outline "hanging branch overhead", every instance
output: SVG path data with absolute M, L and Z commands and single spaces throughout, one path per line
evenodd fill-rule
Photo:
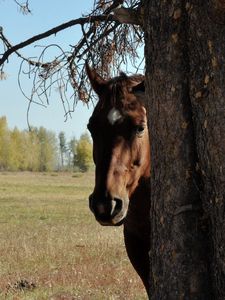
M 99 22 L 106 21 L 111 21 L 116 20 L 113 14 L 108 16 L 106 15 L 100 15 L 98 16 L 91 16 L 77 19 L 73 20 L 70 21 L 60 25 L 40 34 L 34 36 L 14 46 L 12 46 L 6 38 L 3 33 L 3 28 L 0 33 L 2 41 L 6 43 L 5 44 L 8 48 L 4 53 L 1 58 L 0 61 L 0 66 L 8 59 L 11 54 L 16 53 L 18 54 L 18 50 L 19 50 L 38 41 L 46 38 L 50 36 L 50 35 L 57 34 L 57 33 L 75 25 L 83 25 L 87 23 L 93 23 L 99 21 Z M 32 65 L 34 62 L 30 61 Z
M 108 76 L 112 75 L 113 70 L 120 70 L 122 65 L 127 65 L 129 61 L 136 69 L 140 64 L 140 60 L 138 56 L 138 50 L 143 44 L 143 35 L 141 27 L 142 19 L 141 0 L 117 0 L 113 1 L 107 0 L 95 0 L 93 8 L 90 14 L 81 17 L 77 19 L 71 20 L 27 39 L 17 44 L 13 44 L 8 36 L 5 35 L 4 28 L 0 27 L 0 42 L 3 46 L 4 52 L 0 54 L 0 78 L 5 78 L 5 72 L 6 64 L 9 63 L 12 55 L 16 55 L 21 62 L 20 68 L 18 72 L 19 87 L 30 103 L 37 103 L 45 106 L 48 104 L 52 89 L 57 90 L 60 96 L 66 115 L 73 111 L 78 100 L 88 103 L 90 98 L 91 92 L 85 73 L 84 62 L 87 61 L 99 71 L 104 76 Z M 80 26 L 82 34 L 80 39 L 75 45 L 68 45 L 69 50 L 61 47 L 57 42 L 57 33 L 74 26 Z M 37 46 L 36 43 L 53 35 L 55 36 L 56 43 L 47 45 L 43 47 L 39 47 L 40 51 L 39 56 L 35 58 L 31 58 L 24 55 L 21 50 L 31 45 Z M 24 77 L 32 81 L 32 88 L 29 96 L 23 89 Z M 28 0 L 23 4 L 16 0 L 15 3 L 22 9 L 26 10 L 27 14 L 31 12 Z M 50 59 L 49 51 L 54 54 L 54 58 Z

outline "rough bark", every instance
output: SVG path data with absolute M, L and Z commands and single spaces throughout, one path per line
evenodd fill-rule
M 215 22 L 219 24 L 225 24 L 225 0 L 211 0 L 207 2 L 208 7 L 208 11 L 211 17 L 214 21 Z
M 225 1 L 219 0 L 217 1 L 213 0 L 208 2 L 200 1 L 192 1 L 188 14 L 190 18 L 190 36 L 189 40 L 190 58 L 190 92 L 193 109 L 196 137 L 197 149 L 199 160 L 199 167 L 201 174 L 203 184 L 202 199 L 204 209 L 210 217 L 211 229 L 210 228 L 212 248 L 211 264 L 214 299 L 219 300 L 225 299 L 225 26 L 219 23 L 212 6 L 217 4 L 217 16 L 221 17 L 225 10 Z
M 202 208 L 200 194 L 199 175 L 196 169 L 198 165 L 198 156 L 195 139 L 195 131 L 192 119 L 192 110 L 190 98 L 190 63 L 188 37 L 189 17 L 187 10 L 188 6 L 187 1 L 177 0 L 169 1 L 145 0 L 145 27 L 146 49 L 145 53 L 146 59 L 146 76 L 148 100 L 149 126 L 150 130 L 152 170 L 151 185 L 151 207 L 150 211 L 151 233 L 150 268 L 150 300 L 203 299 L 212 299 L 210 283 L 208 240 L 206 222 Z

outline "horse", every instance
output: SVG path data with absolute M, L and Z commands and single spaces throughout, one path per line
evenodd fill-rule
M 93 192 L 89 197 L 89 206 L 96 219 L 102 225 L 107 226 L 115 226 L 124 225 L 124 238 L 126 250 L 131 263 L 143 282 L 147 293 L 149 293 L 149 261 L 150 239 L 150 222 L 149 218 L 150 202 L 150 149 L 145 102 L 144 79 L 144 75 L 136 75 L 128 76 L 122 72 L 118 77 L 110 79 L 103 79 L 99 74 L 86 63 L 86 71 L 92 87 L 98 97 L 98 101 L 90 118 L 87 127 L 92 137 L 93 143 L 93 158 L 95 165 L 95 186 Z

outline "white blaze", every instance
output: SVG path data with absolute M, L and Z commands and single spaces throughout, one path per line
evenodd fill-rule
M 120 112 L 118 112 L 120 111 L 114 108 L 112 108 L 109 112 L 108 116 L 107 117 L 111 125 L 114 125 L 118 120 L 122 119 L 122 116 Z

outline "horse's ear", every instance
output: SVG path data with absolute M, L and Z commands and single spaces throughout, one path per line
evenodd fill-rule
M 128 87 L 133 89 L 133 88 L 142 84 L 143 86 L 144 84 L 145 77 L 144 76 L 140 74 L 135 74 L 137 75 L 128 76 L 127 79 L 128 79 L 127 82 Z
M 142 82 L 137 85 L 136 84 L 133 88 L 132 86 L 132 90 L 135 94 L 135 92 L 145 92 L 145 84 L 144 79 Z
M 93 69 L 92 70 L 86 61 L 85 65 L 86 67 L 86 71 L 92 87 L 97 94 L 100 95 L 104 85 L 105 85 L 106 81 Z
M 132 88 L 132 91 L 136 97 L 138 97 L 139 100 L 145 105 L 146 105 L 145 87 L 145 84 L 144 79 L 142 82 Z

